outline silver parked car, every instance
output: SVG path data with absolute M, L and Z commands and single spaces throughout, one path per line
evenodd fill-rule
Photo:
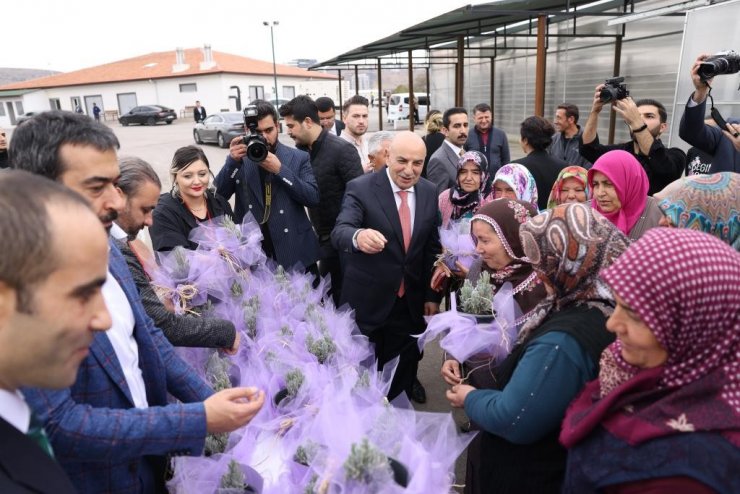
M 193 135 L 194 139 L 197 144 L 210 143 L 217 143 L 220 147 L 225 148 L 229 147 L 230 142 L 234 137 L 245 134 L 243 116 L 241 112 L 221 112 L 209 116 L 202 122 L 194 124 Z

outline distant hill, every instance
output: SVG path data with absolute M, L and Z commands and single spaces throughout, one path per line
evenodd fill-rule
M 0 67 L 0 85 L 2 85 L 29 80 L 60 73 L 57 71 L 34 69 L 14 68 L 10 68 Z

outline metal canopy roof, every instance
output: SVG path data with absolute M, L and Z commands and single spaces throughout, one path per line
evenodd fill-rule
M 532 30 L 536 24 L 537 15 L 548 15 L 551 23 L 574 19 L 583 16 L 615 16 L 615 12 L 609 13 L 604 12 L 620 7 L 632 6 L 641 0 L 632 0 L 572 1 L 566 2 L 551 0 L 503 0 L 503 1 L 474 5 L 467 5 L 403 30 L 395 34 L 352 50 L 327 61 L 314 65 L 310 69 L 344 68 L 355 63 L 369 59 L 376 59 L 415 50 L 430 50 L 443 47 L 438 45 L 457 41 L 460 36 L 469 38 L 479 36 L 491 37 L 508 36 L 521 31 Z M 578 36 L 575 23 L 572 36 Z M 444 49 L 455 48 L 451 46 Z M 523 23 L 514 27 L 518 23 Z

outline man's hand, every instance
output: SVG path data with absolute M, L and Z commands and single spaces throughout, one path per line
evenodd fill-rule
M 450 385 L 454 386 L 462 383 L 462 379 L 460 363 L 458 361 L 451 359 L 444 361 L 441 371 L 441 374 L 445 382 Z
M 614 103 L 613 110 L 621 116 L 630 129 L 638 129 L 644 125 L 645 123 L 641 114 L 633 99 L 630 97 L 618 100 Z
M 268 172 L 277 175 L 280 171 L 281 167 L 281 163 L 277 156 L 271 152 L 268 152 L 267 158 L 262 162 L 258 164 Z
M 477 388 L 468 385 L 459 384 L 452 386 L 452 388 L 446 392 L 446 396 L 450 403 L 452 407 L 459 408 L 463 408 L 465 399 L 468 394 Z
M 240 332 L 238 329 L 235 333 L 235 337 L 234 342 L 231 348 L 225 348 L 221 350 L 225 353 L 225 354 L 233 356 L 237 353 L 240 343 Z
M 230 143 L 229 153 L 232 159 L 239 162 L 245 157 L 247 152 L 247 146 L 243 143 L 242 136 L 235 137 Z
M 703 61 L 710 57 L 710 55 L 705 53 L 700 55 L 699 55 L 692 66 L 690 71 L 692 80 L 695 90 L 692 96 L 693 101 L 698 104 L 702 103 L 707 97 L 709 90 L 709 84 L 710 86 L 713 79 L 706 80 L 706 82 L 702 81 L 698 73 L 698 69 Z
M 601 101 L 600 96 L 601 89 L 605 87 L 605 84 L 600 84 L 596 86 L 593 100 L 591 112 L 599 114 L 605 103 Z
M 452 272 L 445 264 L 441 263 L 436 266 L 430 282 L 430 287 L 437 292 L 441 291 L 448 280 L 452 276 Z
M 219 433 L 230 432 L 245 425 L 254 417 L 264 404 L 265 397 L 264 392 L 254 387 L 246 388 L 231 388 L 215 393 L 204 401 L 206 417 L 206 427 L 208 433 Z
M 364 253 L 369 254 L 375 254 L 382 251 L 387 243 L 387 240 L 381 232 L 371 229 L 364 229 L 357 235 L 356 240 L 358 249 Z
M 735 124 L 727 123 L 727 130 L 723 129 L 723 133 L 733 144 L 736 150 L 736 151 L 740 152 L 740 124 Z
M 439 313 L 439 304 L 434 302 L 425 302 L 424 309 L 424 315 L 427 316 L 432 316 Z

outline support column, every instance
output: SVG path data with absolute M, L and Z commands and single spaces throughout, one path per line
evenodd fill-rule
M 460 107 L 463 105 L 464 79 L 464 36 L 459 36 L 457 42 L 457 58 L 455 80 L 455 106 Z
M 539 15 L 537 27 L 537 50 L 535 90 L 535 116 L 544 117 L 545 84 L 546 68 L 546 55 L 547 15 Z
M 409 130 L 413 132 L 414 131 L 415 121 L 413 107 L 414 109 L 414 98 L 413 75 L 413 65 L 412 50 L 408 50 L 408 58 L 409 98 Z
M 614 56 L 613 77 L 618 77 L 621 67 L 622 35 L 616 37 Z M 604 105 L 609 109 L 610 117 L 609 121 L 608 144 L 614 144 L 616 125 L 616 112 L 611 111 L 610 105 Z
M 355 95 L 359 95 L 359 83 L 358 66 L 354 64 L 355 82 Z M 339 103 L 343 105 L 344 101 Z
M 490 99 L 489 104 L 491 108 L 492 112 L 492 121 L 491 125 L 494 125 L 496 113 L 495 110 L 495 58 L 491 56 L 490 61 Z
M 384 100 L 383 96 L 382 79 L 382 74 L 381 61 L 379 57 L 377 60 L 377 69 L 378 91 L 378 106 L 379 130 L 382 131 L 384 123 L 383 108 L 383 104 Z
M 339 90 L 338 95 L 339 93 L 339 102 L 338 102 L 341 109 L 342 101 L 342 70 L 338 68 L 339 86 Z

